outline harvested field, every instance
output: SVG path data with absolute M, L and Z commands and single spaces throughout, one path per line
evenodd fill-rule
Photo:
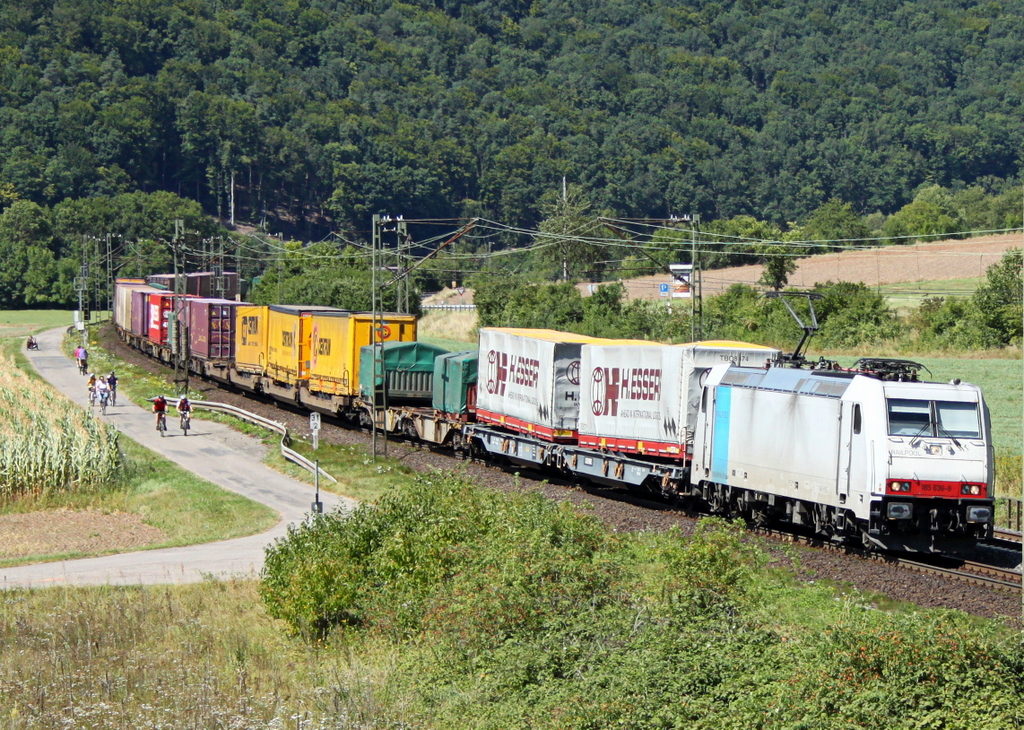
M 6 537 L 0 547 L 0 560 L 43 555 L 98 554 L 140 549 L 163 540 L 166 534 L 160 529 L 144 523 L 140 515 L 120 513 L 112 514 L 87 510 L 78 511 L 60 510 L 53 511 L 13 514 L 0 516 L 0 529 Z
M 805 288 L 831 280 L 857 282 L 873 286 L 921 281 L 951 280 L 985 276 L 988 266 L 998 262 L 1007 250 L 1023 247 L 1021 233 L 1014 233 L 913 245 L 905 245 L 844 251 L 839 253 L 815 255 L 799 261 L 797 270 L 789 279 L 789 286 Z M 703 293 L 708 296 L 720 293 L 735 283 L 756 284 L 763 270 L 760 264 L 707 271 L 703 273 Z M 667 273 L 622 281 L 629 299 L 660 299 L 660 285 L 670 281 Z M 578 285 L 584 296 L 590 294 L 586 283 Z

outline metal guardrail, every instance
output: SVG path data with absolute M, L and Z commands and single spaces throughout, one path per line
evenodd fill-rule
M 281 434 L 280 451 L 284 458 L 302 467 L 315 475 L 319 470 L 319 474 L 334 483 L 338 480 L 320 468 L 312 461 L 287 446 L 290 441 L 290 436 L 285 425 L 230 405 L 222 403 L 192 400 L 191 403 L 194 408 L 199 408 L 228 414 L 275 432 Z M 176 406 L 179 399 L 175 398 L 167 398 L 168 402 Z M 155 399 L 149 399 L 150 403 Z

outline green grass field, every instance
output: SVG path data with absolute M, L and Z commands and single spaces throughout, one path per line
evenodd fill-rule
M 969 297 L 985 279 L 979 277 L 962 279 L 916 282 L 912 282 L 879 286 L 878 290 L 899 314 L 905 315 L 918 308 L 924 299 L 936 297 Z

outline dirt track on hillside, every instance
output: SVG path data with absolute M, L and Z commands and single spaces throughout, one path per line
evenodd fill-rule
M 999 261 L 1006 250 L 1022 247 L 1021 233 L 972 238 L 967 240 L 855 250 L 813 256 L 799 261 L 797 271 L 788 279 L 791 287 L 808 288 L 819 282 L 834 281 L 860 282 L 872 286 L 907 282 L 958 279 L 984 276 L 988 267 Z M 703 272 L 703 292 L 706 296 L 720 293 L 735 283 L 756 284 L 762 273 L 761 265 L 751 265 Z M 667 273 L 623 281 L 629 299 L 661 299 L 660 285 L 670 281 Z M 587 296 L 588 284 L 580 284 L 581 291 Z

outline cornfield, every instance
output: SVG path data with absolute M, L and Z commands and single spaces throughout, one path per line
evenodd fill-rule
M 32 380 L 8 358 L 0 358 L 0 500 L 6 501 L 28 495 L 44 495 L 59 492 L 94 490 L 114 482 L 122 462 L 115 430 L 97 420 L 46 385 Z

